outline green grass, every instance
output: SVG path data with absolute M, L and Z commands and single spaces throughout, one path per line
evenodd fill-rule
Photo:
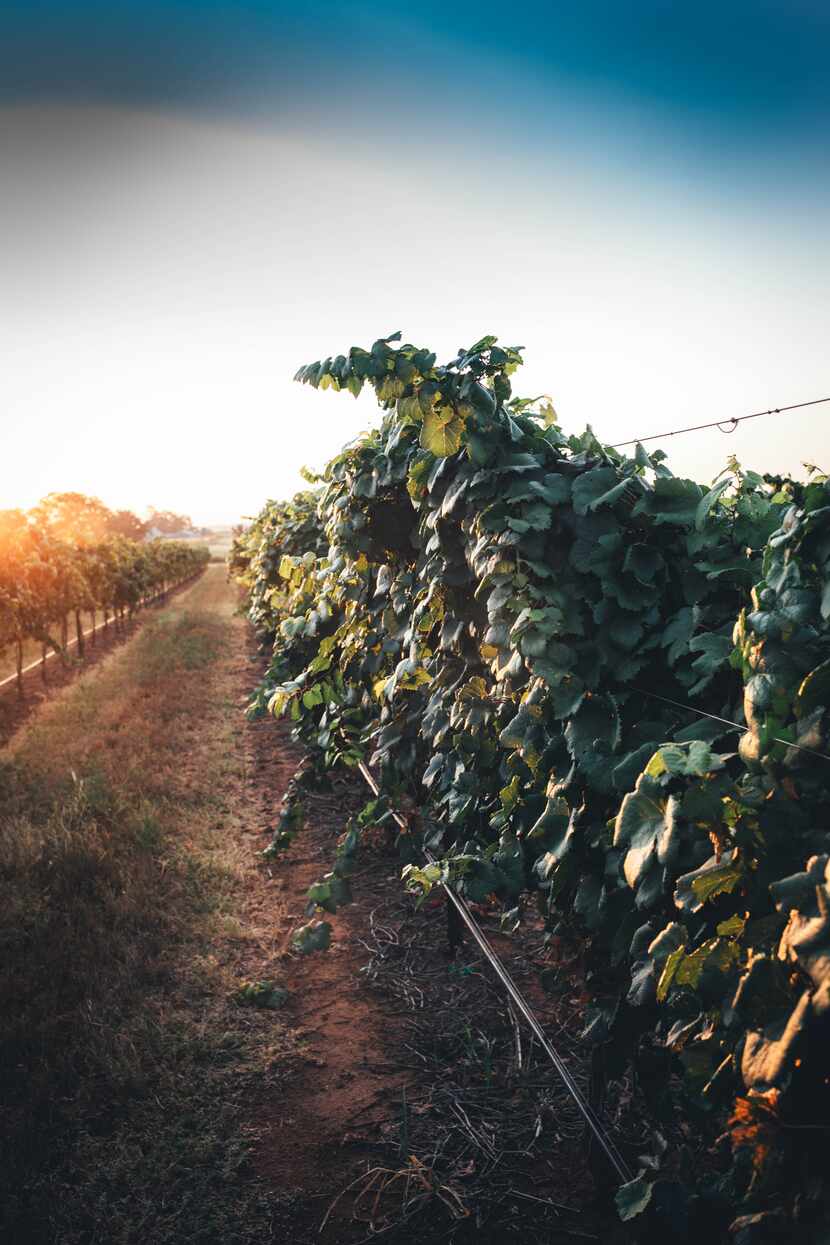
M 207 624 L 203 618 L 187 613 L 181 616 L 168 611 L 156 618 L 146 633 L 139 636 L 134 657 L 137 677 L 143 682 L 151 681 L 179 670 L 195 670 L 206 666 L 216 659 L 223 647 L 224 629 L 218 621 Z

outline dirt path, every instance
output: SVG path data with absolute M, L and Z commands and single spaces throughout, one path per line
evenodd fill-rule
M 286 1013 L 302 1040 L 303 1055 L 288 1070 L 278 1096 L 267 1096 L 252 1108 L 250 1128 L 255 1141 L 254 1162 L 261 1179 L 281 1189 L 292 1206 L 285 1225 L 297 1242 L 316 1240 L 327 1207 L 365 1165 L 367 1151 L 365 1127 L 375 1116 L 387 1117 L 412 1074 L 400 1064 L 394 1023 L 382 1001 L 365 988 L 362 972 L 368 956 L 360 940 L 368 925 L 367 897 L 359 873 L 354 882 L 355 906 L 340 910 L 335 920 L 335 942 L 327 952 L 303 956 L 290 951 L 291 933 L 304 922 L 307 888 L 330 869 L 337 836 L 344 831 L 349 814 L 357 812 L 365 799 L 354 783 L 337 783 L 333 794 L 310 799 L 306 826 L 285 854 L 270 865 L 257 864 L 249 901 L 252 922 L 272 924 L 273 974 L 290 993 Z M 301 759 L 285 725 L 267 719 L 246 724 L 249 799 L 259 833 L 272 831 L 282 796 Z M 358 1239 L 365 1234 L 336 1214 L 322 1240 L 334 1241 Z M 248 660 L 239 667 L 247 691 L 253 675 L 265 666 L 247 633 Z M 397 879 L 396 861 L 384 865 L 393 886 Z M 266 846 L 270 838 L 261 836 L 258 847 Z
M 284 854 L 265 870 L 266 889 L 252 888 L 258 919 L 273 922 L 274 974 L 290 992 L 286 1013 L 302 1039 L 303 1057 L 290 1067 L 277 1095 L 265 1094 L 250 1117 L 256 1172 L 289 1199 L 282 1228 L 298 1245 L 313 1241 L 342 1245 L 380 1234 L 385 1242 L 542 1242 L 596 1240 L 600 1223 L 609 1228 L 608 1215 L 597 1217 L 582 1123 L 553 1071 L 524 1035 L 516 1048 L 516 1023 L 475 946 L 464 945 L 456 961 L 447 949 L 444 901 L 438 896 L 419 912 L 401 890 L 399 857 L 381 832 L 361 853 L 352 885 L 354 903 L 333 916 L 334 942 L 329 951 L 302 957 L 288 950 L 291 931 L 305 919 L 306 889 L 331 868 L 336 840 L 370 795 L 356 774 L 334 779 L 334 791 L 304 798 L 305 826 Z M 481 913 L 492 939 L 587 1089 L 587 1061 L 574 1040 L 583 1023 L 582 965 L 559 950 L 555 997 L 547 996 L 538 979 L 553 953 L 541 948 L 541 925 L 531 921 L 526 936 L 513 941 L 498 932 L 498 914 Z M 267 719 L 247 725 L 249 785 L 262 830 L 273 830 L 280 796 L 300 760 L 286 724 Z M 263 666 L 253 652 L 247 675 Z
M 361 783 L 346 776 L 304 802 L 305 826 L 280 859 L 263 860 L 286 788 L 301 758 L 282 723 L 245 720 L 243 708 L 264 667 L 222 567 L 216 566 L 94 666 L 41 704 L 0 754 L 0 836 L 14 854 L 23 833 L 26 844 L 9 885 L 24 917 L 0 913 L 0 940 L 9 952 L 0 969 L 0 1047 L 11 1052 L 8 1104 L 0 1109 L 0 1139 L 8 1142 L 8 1239 L 34 1245 L 253 1245 L 262 1241 L 347 1245 L 382 1227 L 384 1242 L 521 1240 L 527 1245 L 574 1237 L 551 1231 L 552 1216 L 581 1213 L 591 1195 L 578 1126 L 546 1070 L 527 1047 L 514 1052 L 514 1026 L 480 961 L 467 947 L 459 964 L 448 959 L 441 903 L 416 914 L 399 886 L 400 862 L 382 839 L 362 850 L 352 882 L 354 904 L 337 912 L 331 950 L 304 956 L 291 949 L 291 932 L 306 919 L 306 890 L 330 869 L 337 840 L 368 797 Z M 581 1002 L 565 980 L 555 1000 L 536 999 L 561 1038 L 580 1024 Z M 242 1005 L 241 986 L 266 980 L 288 992 L 278 1011 Z M 533 947 L 513 969 L 529 990 L 541 957 Z
M 107 653 L 21 712 L 18 727 L 0 754 L 0 837 L 14 856 L 6 882 L 18 905 L 0 915 L 5 959 L 0 971 L 0 1054 L 13 1074 L 0 1113 L 0 1143 L 7 1147 L 0 1213 L 9 1240 L 56 1245 L 216 1242 L 231 1245 L 290 1238 L 298 1245 L 314 1240 L 329 1201 L 347 1184 L 364 1149 L 341 1144 L 354 1116 L 402 1083 L 385 1050 L 383 1004 L 357 988 L 363 955 L 338 917 L 341 935 L 331 953 L 304 958 L 289 950 L 290 933 L 304 918 L 305 890 L 324 871 L 353 799 L 343 792 L 322 806 L 287 858 L 268 866 L 261 860 L 286 786 L 300 759 L 277 723 L 247 723 L 243 710 L 262 665 L 223 567 L 216 565 Z M 264 979 L 288 990 L 288 1006 L 278 1011 L 240 1005 L 240 986 Z

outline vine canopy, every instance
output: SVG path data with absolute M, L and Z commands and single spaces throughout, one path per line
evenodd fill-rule
M 368 757 L 379 772 L 384 798 L 416 797 L 424 841 L 442 861 L 438 874 L 421 869 L 413 843 L 401 841 L 410 886 L 421 891 L 446 876 L 471 900 L 497 896 L 509 927 L 532 900 L 549 924 L 584 939 L 593 965 L 585 1039 L 605 1047 L 612 1068 L 659 1066 L 643 1052 L 658 1049 L 669 1062 L 649 1099 L 669 1114 L 681 1103 L 699 1122 L 731 1136 L 734 1161 L 703 1197 L 713 1216 L 743 1200 L 762 1215 L 775 1199 L 781 1154 L 810 1146 L 790 1124 L 816 1122 L 829 1107 L 824 1059 L 806 1057 L 828 1024 L 830 957 L 827 715 L 830 698 L 830 484 L 818 474 L 807 484 L 746 471 L 734 460 L 711 486 L 674 476 L 662 452 L 622 454 L 586 432 L 566 436 L 549 399 L 521 400 L 511 389 L 522 351 L 485 337 L 447 363 L 394 335 L 299 369 L 298 381 L 355 395 L 371 386 L 384 413 L 381 424 L 329 462 L 319 488 L 265 511 L 236 545 L 233 565 L 251 594 L 252 617 L 274 652 L 255 707 L 289 715 L 297 733 L 324 767 Z M 639 1188 L 623 1203 L 647 1207 L 651 1199 Z M 325 911 L 337 907 L 330 876 Z

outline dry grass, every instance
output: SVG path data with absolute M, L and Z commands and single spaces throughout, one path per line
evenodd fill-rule
M 270 1239 L 275 1203 L 244 1176 L 247 1149 L 240 1127 L 245 1100 L 276 1076 L 295 1040 L 274 1014 L 239 1008 L 232 1000 L 243 953 L 257 950 L 260 934 L 244 918 L 247 858 L 240 844 L 245 815 L 240 803 L 244 765 L 233 671 L 233 600 L 217 566 L 172 608 L 148 624 L 129 644 L 47 706 L 0 759 L 0 1070 L 3 1159 L 0 1181 L 0 1238 L 19 1243 L 245 1242 Z

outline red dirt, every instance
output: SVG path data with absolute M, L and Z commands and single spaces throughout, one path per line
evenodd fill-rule
M 436 1083 L 405 1046 L 413 1038 L 399 1012 L 400 1004 L 369 983 L 363 970 L 372 955 L 366 944 L 371 914 L 377 907 L 382 921 L 398 925 L 411 905 L 394 910 L 401 897 L 399 859 L 380 850 L 362 851 L 352 887 L 355 902 L 332 917 L 333 939 L 330 950 L 302 956 L 289 949 L 291 932 L 306 919 L 306 889 L 331 868 L 336 838 L 370 795 L 355 776 L 336 779 L 332 794 L 308 796 L 304 803 L 305 825 L 287 850 L 259 872 L 265 886 L 252 886 L 248 908 L 251 924 L 271 929 L 272 973 L 289 992 L 288 1004 L 278 1014 L 298 1030 L 305 1056 L 292 1062 L 276 1095 L 270 1090 L 251 1109 L 249 1129 L 256 1175 L 279 1193 L 285 1207 L 278 1226 L 294 1245 L 315 1241 L 337 1245 L 367 1240 L 366 1199 L 360 1206 L 363 1222 L 353 1220 L 354 1194 L 341 1197 L 321 1236 L 319 1227 L 333 1201 L 373 1166 L 396 1170 L 406 1161 L 396 1148 L 403 1096 L 420 1117 Z M 268 718 L 247 724 L 248 800 L 255 810 L 253 819 L 262 831 L 273 831 L 284 790 L 302 758 L 286 725 Z M 539 1160 L 539 1173 L 531 1172 L 531 1190 L 546 1198 L 586 1207 L 593 1195 L 584 1147 L 561 1142 Z M 564 968 L 562 984 L 572 997 L 555 1004 L 538 985 L 538 958 L 499 934 L 486 917 L 494 944 L 509 959 L 519 956 L 512 969 L 553 1033 L 564 1014 L 570 1025 L 584 1010 L 576 973 Z M 432 1005 L 451 1007 L 459 976 L 473 968 L 452 965 L 446 960 L 443 905 L 418 915 L 419 983 L 437 986 Z M 422 1240 L 452 1240 L 499 1241 L 473 1216 L 453 1226 L 442 1206 L 436 1204 L 430 1226 L 419 1216 L 418 1227 Z M 474 1026 L 482 1022 L 481 1008 L 492 1014 L 492 987 L 484 985 L 468 1021 Z M 266 664 L 252 651 L 243 675 L 249 688 Z M 412 1223 L 383 1230 L 384 1241 L 412 1240 Z M 511 1228 L 520 1230 L 525 1203 L 518 1202 Z M 476 959 L 478 953 L 466 943 L 461 959 Z M 270 971 L 268 957 L 259 961 L 261 971 Z
M 432 1134 L 436 1096 L 447 1081 L 470 1084 L 469 1068 L 479 1056 L 464 1057 L 450 1044 L 425 1072 L 426 1058 L 412 1043 L 412 1012 L 363 971 L 375 953 L 369 931 L 374 909 L 389 929 L 399 933 L 412 917 L 412 903 L 401 896 L 400 861 L 380 844 L 362 851 L 351 885 L 355 902 L 332 917 L 333 943 L 329 952 L 301 956 L 290 949 L 291 932 L 306 920 L 306 889 L 330 869 L 337 839 L 369 794 L 353 775 L 335 778 L 330 794 L 314 794 L 305 800 L 306 824 L 285 853 L 267 864 L 259 855 L 274 828 L 283 794 L 302 757 L 285 724 L 269 718 L 247 724 L 241 711 L 266 664 L 244 622 L 237 615 L 233 625 L 237 638 L 213 695 L 213 711 L 225 722 L 234 751 L 242 740 L 245 773 L 217 780 L 224 804 L 236 810 L 240 841 L 237 846 L 242 900 L 238 935 L 214 941 L 212 948 L 234 981 L 272 978 L 289 991 L 287 1003 L 279 1012 L 234 1007 L 217 1013 L 217 1023 L 249 1029 L 262 1038 L 270 1063 L 241 1130 L 251 1144 L 253 1172 L 275 1208 L 269 1238 L 297 1245 L 345 1245 L 367 1239 L 366 1200 L 361 1204 L 362 1222 L 353 1218 L 354 1195 L 341 1197 L 322 1234 L 319 1229 L 331 1205 L 354 1180 L 376 1165 L 395 1173 L 416 1152 L 428 1163 L 437 1156 Z M 468 1199 L 472 1213 L 454 1226 L 439 1196 L 418 1215 L 416 1240 L 433 1241 L 551 1240 L 550 1235 L 525 1235 L 530 1203 L 586 1205 L 592 1189 L 578 1135 L 565 1139 L 548 1130 L 530 1169 L 517 1173 L 517 1187 L 524 1179 L 524 1203 L 507 1198 L 508 1236 L 478 1223 L 472 1179 L 480 1160 L 444 1164 L 441 1187 Z M 468 944 L 456 964 L 448 962 L 441 901 L 418 914 L 410 980 L 429 1005 L 417 1014 L 430 1042 L 450 1017 L 469 1029 L 486 1026 L 502 1005 Z M 561 986 L 575 995 L 564 1005 L 551 1003 L 536 984 L 533 949 L 526 947 L 517 977 L 553 1034 L 570 1025 L 583 1009 L 574 975 L 564 971 Z M 185 793 L 189 782 L 204 784 L 207 761 L 185 720 L 176 791 Z M 29 715 L 45 698 L 34 690 L 22 707 L 13 695 L 0 705 L 0 733 Z M 392 1223 L 404 1183 L 398 1180 L 381 1211 L 389 1211 L 387 1245 L 410 1239 L 411 1224 Z M 518 1080 L 499 1088 L 507 1112 L 520 1121 L 527 1106 Z M 112 635 L 98 645 L 82 669 L 95 665 L 123 639 Z M 76 673 L 54 664 L 49 694 L 70 682 Z M 502 953 L 517 958 L 521 948 L 492 931 Z M 404 1090 L 416 1146 L 401 1127 Z
M 290 1071 L 277 1100 L 264 1101 L 253 1108 L 250 1132 L 254 1140 L 254 1166 L 258 1176 L 294 1198 L 291 1228 L 295 1240 L 347 1241 L 364 1235 L 335 1213 L 322 1238 L 316 1234 L 331 1202 L 355 1176 L 368 1151 L 359 1131 L 375 1117 L 387 1118 L 411 1074 L 394 1061 L 401 1056 L 393 1025 L 381 1001 L 363 986 L 360 971 L 368 956 L 358 940 L 367 920 L 359 872 L 353 884 L 355 903 L 332 918 L 333 942 L 329 951 L 302 956 L 289 949 L 292 930 L 305 921 L 306 890 L 330 868 L 336 837 L 342 831 L 349 812 L 358 810 L 362 800 L 340 782 L 330 796 L 313 796 L 311 818 L 286 853 L 263 869 L 272 879 L 264 896 L 251 897 L 258 924 L 271 921 L 281 984 L 290 991 L 288 1005 L 281 1013 L 298 1031 L 304 1043 L 304 1057 Z M 248 725 L 251 794 L 264 830 L 274 826 L 282 795 L 301 758 L 285 724 L 266 719 Z M 257 673 L 248 665 L 248 680 Z M 396 862 L 384 868 L 394 874 Z

